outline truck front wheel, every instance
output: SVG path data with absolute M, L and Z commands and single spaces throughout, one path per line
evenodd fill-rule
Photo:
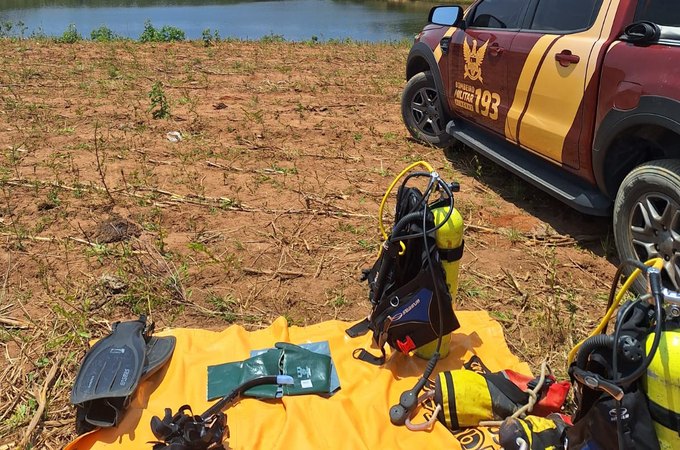
M 407 82 L 403 92 L 401 106 L 404 123 L 411 134 L 417 140 L 440 147 L 446 147 L 452 143 L 452 137 L 446 133 L 445 128 L 448 121 L 441 104 L 442 100 L 434 82 L 433 76 L 430 71 L 418 73 Z
M 665 286 L 675 290 L 680 289 L 680 160 L 658 160 L 641 165 L 632 170 L 624 179 L 618 191 L 614 206 L 613 217 L 614 232 L 617 249 L 622 260 L 631 258 L 643 261 L 653 258 L 660 258 L 664 259 L 663 277 Z M 646 281 L 639 277 L 633 287 L 639 293 L 646 291 Z

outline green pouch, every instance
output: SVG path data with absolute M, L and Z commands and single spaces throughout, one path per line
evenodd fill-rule
M 282 375 L 290 375 L 294 380 L 294 385 L 284 385 L 283 388 L 284 395 L 300 395 L 310 393 L 329 393 L 331 384 L 330 380 L 331 376 L 331 359 L 329 356 L 313 352 L 296 345 L 284 342 L 278 342 L 274 347 L 283 351 L 283 356 Z
M 258 376 L 267 375 L 290 375 L 294 380 L 294 384 L 289 386 L 281 386 L 263 385 L 248 390 L 245 395 L 258 398 L 275 398 L 285 395 L 299 395 L 311 393 L 331 393 L 331 356 L 316 353 L 286 342 L 278 342 L 275 347 L 241 362 L 229 363 L 208 367 L 208 377 L 207 396 L 209 401 L 226 395 L 243 382 Z
M 208 367 L 208 399 L 210 400 L 222 397 L 244 382 L 251 379 L 261 376 L 279 374 L 281 361 L 283 355 L 283 351 L 278 349 L 273 349 L 259 354 L 244 361 L 229 363 Z M 277 390 L 277 386 L 273 385 L 257 386 L 246 391 L 245 395 L 261 398 L 276 398 Z

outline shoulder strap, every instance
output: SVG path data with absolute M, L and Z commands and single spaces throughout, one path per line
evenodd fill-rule
M 676 412 L 667 409 L 651 400 L 648 401 L 650 414 L 653 420 L 657 422 L 663 426 L 680 434 L 680 415 Z
M 369 328 L 369 322 L 368 318 L 367 318 L 353 325 L 349 328 L 345 330 L 346 334 L 352 338 L 364 335 L 368 332 Z

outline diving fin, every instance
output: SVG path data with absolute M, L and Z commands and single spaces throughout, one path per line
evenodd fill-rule
M 176 338 L 173 336 L 168 336 L 164 337 L 151 337 L 146 345 L 146 358 L 142 373 L 141 379 L 143 380 L 151 376 L 161 368 L 162 368 L 172 355 L 176 342 Z
M 170 359 L 175 345 L 175 337 L 151 337 L 152 325 L 147 327 L 146 319 L 143 315 L 139 320 L 115 323 L 110 334 L 96 343 L 86 354 L 75 381 L 71 394 L 71 403 L 77 406 L 77 432 L 84 432 L 93 427 L 111 427 L 117 425 L 140 381 L 156 372 Z

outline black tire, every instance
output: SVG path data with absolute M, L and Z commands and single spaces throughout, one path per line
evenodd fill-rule
M 664 268 L 662 272 L 665 286 L 675 290 L 680 289 L 680 160 L 669 160 L 652 161 L 636 167 L 624 179 L 617 194 L 613 212 L 613 226 L 617 249 L 621 260 L 631 258 L 644 261 L 658 256 L 664 259 Z M 646 281 L 639 277 L 633 287 L 637 293 L 646 292 Z
M 401 106 L 404 123 L 411 134 L 416 140 L 442 148 L 449 146 L 453 141 L 452 137 L 446 133 L 445 128 L 449 120 L 444 111 L 441 101 L 441 94 L 437 89 L 432 75 L 430 71 L 418 73 L 407 82 L 403 92 Z

